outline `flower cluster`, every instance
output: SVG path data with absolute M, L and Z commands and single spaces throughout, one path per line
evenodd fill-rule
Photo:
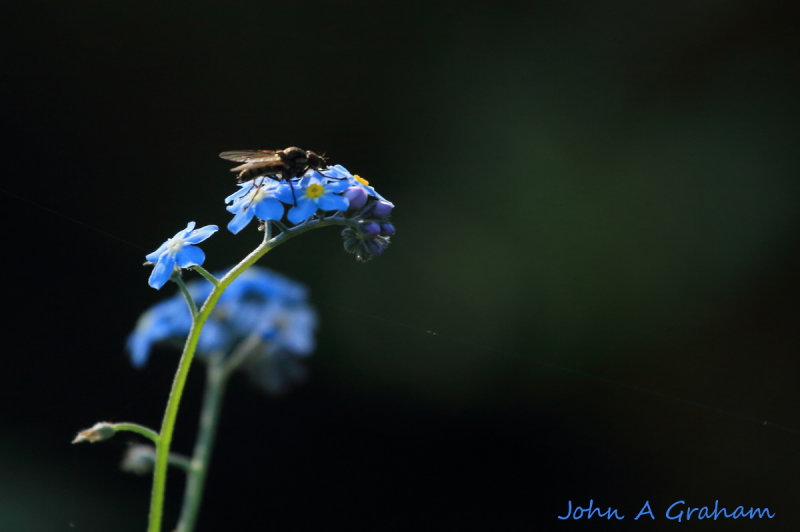
M 240 275 L 221 296 L 199 336 L 197 353 L 202 356 L 217 354 L 228 357 L 236 356 L 244 360 L 254 378 L 271 391 L 280 391 L 287 383 L 302 376 L 302 367 L 296 358 L 311 354 L 315 346 L 314 333 L 316 326 L 316 314 L 307 302 L 308 295 L 305 287 L 263 268 L 251 267 Z M 182 343 L 189 332 L 192 321 L 189 309 L 181 294 L 157 304 L 142 314 L 126 344 L 134 366 L 140 367 L 145 364 L 155 343 Z M 207 298 L 213 286 L 205 280 L 186 284 L 190 297 L 198 304 Z
M 394 205 L 376 192 L 364 178 L 352 174 L 339 164 L 320 171 L 313 170 L 298 178 L 282 181 L 264 177 L 240 184 L 240 189 L 226 198 L 227 210 L 235 215 L 228 225 L 230 232 L 239 233 L 254 217 L 264 222 L 287 222 L 293 226 L 298 226 L 312 220 L 338 216 L 348 223 L 342 234 L 346 251 L 354 254 L 358 260 L 364 261 L 381 254 L 388 245 L 395 229 L 388 219 Z
M 348 208 L 348 199 L 340 194 L 349 187 L 346 181 L 339 179 L 332 179 L 317 171 L 311 171 L 302 177 L 286 181 L 277 181 L 268 177 L 263 177 L 240 184 L 240 189 L 226 198 L 227 210 L 235 215 L 228 225 L 229 230 L 235 234 L 239 232 L 255 217 L 263 221 L 280 221 L 284 215 L 283 203 L 291 206 L 286 213 L 286 219 L 296 226 L 306 221 L 319 211 L 328 212 L 342 211 Z
M 393 206 L 384 202 L 374 202 L 358 214 L 355 227 L 346 227 L 341 234 L 344 240 L 344 247 L 347 252 L 355 255 L 356 259 L 363 262 L 380 255 L 390 242 L 390 238 L 395 232 L 395 227 L 387 220 Z
M 274 222 L 281 230 L 287 230 L 284 222 L 294 228 L 312 221 L 335 220 L 347 226 L 342 232 L 345 250 L 363 262 L 381 254 L 388 245 L 396 230 L 388 219 L 394 205 L 375 191 L 364 178 L 352 174 L 339 164 L 320 171 L 311 170 L 301 177 L 285 180 L 278 180 L 265 176 L 239 184 L 239 189 L 225 199 L 228 211 L 234 215 L 228 225 L 230 231 L 236 235 L 255 218 L 264 223 Z M 148 281 L 153 288 L 160 289 L 171 277 L 176 269 L 203 265 L 205 254 L 196 246 L 218 230 L 217 226 L 210 225 L 195 230 L 195 222 L 190 222 L 187 227 L 166 241 L 156 250 L 146 256 L 147 261 L 155 265 Z

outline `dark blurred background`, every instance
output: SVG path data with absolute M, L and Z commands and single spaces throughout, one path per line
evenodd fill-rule
M 144 370 L 133 370 L 122 347 L 140 312 L 173 292 L 148 288 L 144 256 L 190 221 L 226 225 L 223 198 L 234 190 L 228 163 L 216 157 L 223 149 L 302 147 L 319 151 L 366 178 L 394 203 L 395 241 L 381 259 L 361 265 L 343 252 L 336 229 L 313 232 L 269 254 L 262 264 L 308 284 L 321 318 L 318 350 L 311 360 L 309 381 L 283 397 L 266 397 L 240 377 L 230 388 L 198 530 L 298 530 L 338 526 L 348 530 L 478 529 L 483 530 L 584 529 L 588 524 L 557 521 L 568 502 L 618 507 L 627 518 L 608 530 L 674 529 L 663 516 L 666 506 L 683 498 L 689 505 L 767 506 L 778 515 L 771 522 L 716 522 L 727 530 L 796 530 L 800 432 L 798 269 L 800 263 L 798 153 L 798 6 L 794 2 L 615 2 L 504 3 L 500 2 L 258 2 L 240 3 L 28 2 L 2 7 L 2 209 L 5 257 L 3 370 L 0 375 L 0 531 L 144 531 L 151 480 L 120 473 L 118 463 L 132 437 L 72 447 L 73 433 L 101 419 L 159 425 L 178 353 L 159 349 Z M 258 244 L 261 236 L 251 227 L 235 237 L 223 229 L 203 246 L 210 270 L 229 266 Z M 202 371 L 193 372 L 183 403 L 173 449 L 190 451 L 202 389 Z M 182 488 L 182 474 L 171 472 L 165 530 L 175 521 Z M 657 522 L 631 521 L 646 499 L 651 501 Z

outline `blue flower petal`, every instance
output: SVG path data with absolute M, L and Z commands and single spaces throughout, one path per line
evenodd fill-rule
M 225 198 L 225 203 L 229 203 L 243 197 L 243 196 L 247 195 L 251 188 L 253 187 L 252 182 L 246 182 L 244 183 L 239 183 L 240 189 L 231 194 Z
M 341 178 L 346 178 L 344 179 L 352 178 L 352 175 L 342 166 L 337 164 L 324 170 L 324 175 L 327 177 L 340 179 Z
M 346 180 L 337 180 L 325 184 L 324 187 L 326 191 L 337 193 L 341 192 L 348 188 L 351 184 Z
M 295 225 L 306 220 L 316 212 L 317 206 L 315 202 L 307 199 L 298 198 L 297 206 L 290 208 L 286 218 Z
M 246 204 L 242 204 L 244 203 L 238 199 L 237 201 L 230 205 L 226 206 L 226 210 L 231 213 L 235 215 L 242 211 L 246 208 Z
M 318 204 L 321 209 L 328 211 L 347 210 L 349 206 L 349 202 L 346 197 L 330 193 L 328 193 L 321 196 L 318 201 Z
M 156 263 L 161 255 L 167 250 L 168 240 L 160 245 L 158 249 L 151 253 L 146 256 L 146 260 L 150 262 Z
M 253 199 L 252 194 L 246 194 L 233 201 L 234 202 L 226 207 L 226 210 L 231 213 L 236 214 L 241 211 L 245 210 L 252 206 L 252 201 Z
M 205 240 L 218 231 L 218 226 L 214 225 L 207 225 L 192 232 L 188 236 L 184 237 L 184 241 L 189 244 L 196 244 L 201 242 Z
M 177 265 L 182 268 L 185 268 L 196 265 L 202 265 L 205 259 L 205 253 L 199 248 L 192 245 L 186 245 L 176 253 L 175 258 Z
M 155 289 L 160 289 L 169 279 L 172 274 L 175 264 L 175 257 L 168 253 L 163 253 L 159 258 L 157 263 L 155 265 L 148 280 L 148 284 Z
M 284 182 L 282 184 L 279 188 L 276 188 L 274 196 L 275 197 L 282 202 L 286 204 L 290 204 L 294 205 L 295 198 L 299 198 L 302 194 L 302 190 L 294 180 L 292 183 Z
M 241 210 L 237 212 L 232 220 L 228 223 L 227 227 L 231 233 L 236 234 L 239 232 L 251 221 L 255 214 L 254 209 L 250 208 L 245 210 Z
M 280 220 L 282 217 L 284 212 L 284 208 L 281 202 L 276 199 L 271 198 L 267 198 L 255 205 L 253 209 L 257 217 L 262 220 Z
M 321 180 L 312 175 L 305 175 L 298 181 L 298 186 L 302 189 L 301 192 L 311 184 L 322 184 Z
M 176 233 L 175 237 L 186 238 L 194 229 L 196 224 L 193 220 L 187 224 L 187 225 L 186 229 L 177 233 Z

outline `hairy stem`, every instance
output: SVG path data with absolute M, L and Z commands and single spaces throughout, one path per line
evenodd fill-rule
M 219 284 L 219 280 L 212 274 L 206 270 L 202 266 L 196 265 L 192 267 L 192 268 L 207 280 L 215 286 Z
M 198 310 L 194 301 L 189 291 L 180 274 L 181 273 L 173 273 L 172 279 L 178 286 L 188 305 L 190 312 L 193 318 L 197 316 Z

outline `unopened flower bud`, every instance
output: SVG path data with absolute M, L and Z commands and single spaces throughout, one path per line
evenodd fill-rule
M 374 222 L 370 222 L 361 226 L 361 230 L 365 237 L 370 238 L 375 236 L 380 233 L 380 225 Z
M 344 242 L 344 247 L 347 252 L 354 254 L 357 260 L 363 262 L 382 254 L 383 250 L 389 245 L 390 237 L 376 235 L 371 237 L 366 236 L 361 226 L 358 230 L 349 227 L 342 230 L 342 235 Z
M 354 210 L 361 209 L 366 203 L 368 198 L 368 194 L 364 188 L 354 186 L 347 189 L 343 195 L 349 200 L 349 209 Z
M 383 249 L 378 242 L 378 241 L 370 239 L 364 241 L 364 245 L 366 248 L 372 255 L 377 256 L 381 255 Z
M 72 442 L 73 444 L 87 441 L 93 443 L 111 438 L 115 433 L 116 431 L 113 425 L 107 422 L 98 422 L 93 426 L 78 433 Z
M 395 227 L 390 223 L 384 223 L 380 224 L 380 235 L 385 236 L 391 236 L 395 234 Z
M 393 207 L 390 203 L 382 201 L 378 201 L 372 211 L 372 214 L 377 218 L 386 218 L 392 211 Z

